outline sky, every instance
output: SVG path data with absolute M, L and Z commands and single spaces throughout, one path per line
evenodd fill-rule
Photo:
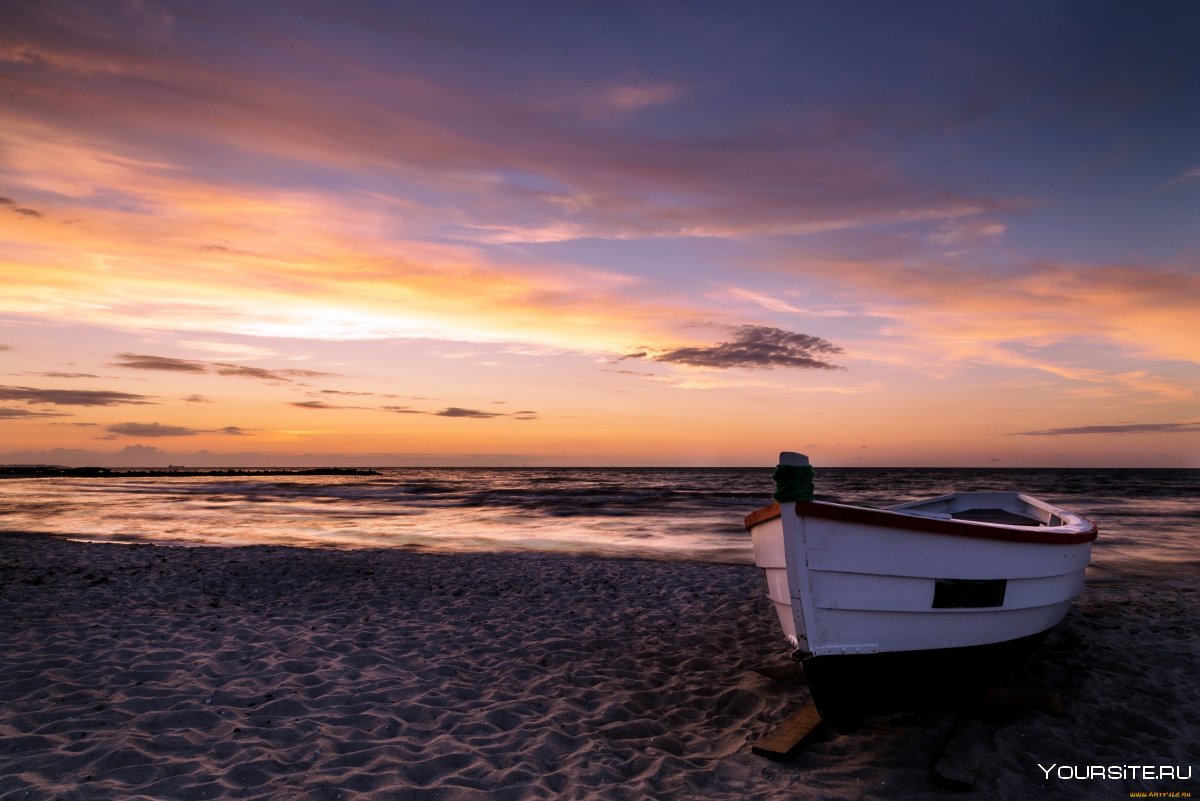
M 129 465 L 773 465 L 780 450 L 805 451 L 816 465 L 1200 467 L 1200 5 L 1184 2 L 512 2 L 0 1 L 0 462 Z

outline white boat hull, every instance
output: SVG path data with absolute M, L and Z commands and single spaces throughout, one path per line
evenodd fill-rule
M 748 516 L 756 563 L 763 571 L 769 596 L 783 631 L 803 662 L 816 707 L 831 726 L 847 730 L 896 691 L 923 691 L 940 698 L 969 691 L 981 682 L 1002 681 L 1005 666 L 1019 662 L 1064 615 L 1082 588 L 1096 528 L 1087 520 L 1019 493 L 963 493 L 882 510 L 815 502 L 779 503 Z
M 1090 558 L 1091 542 L 1059 545 L 970 538 L 884 528 L 880 526 L 798 516 L 784 514 L 752 529 L 756 565 L 764 570 L 768 592 L 784 632 L 794 646 L 812 655 L 866 653 L 963 647 L 1019 638 L 1045 630 L 1060 621 L 1083 586 L 1084 572 Z M 935 608 L 933 604 L 938 580 L 1004 581 L 1004 601 L 1000 606 Z M 793 570 L 788 570 L 788 551 L 793 551 Z M 784 523 L 793 530 L 789 546 Z

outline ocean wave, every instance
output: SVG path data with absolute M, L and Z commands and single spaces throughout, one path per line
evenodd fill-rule
M 376 476 L 107 478 L 59 480 L 6 479 L 0 510 L 4 527 L 130 541 L 226 544 L 294 544 L 312 547 L 410 547 L 458 550 L 533 550 L 705 561 L 752 561 L 742 517 L 770 501 L 772 486 L 769 468 L 418 469 L 384 469 Z M 1099 561 L 1162 556 L 1182 560 L 1196 554 L 1200 470 L 1144 470 L 817 468 L 818 498 L 883 506 L 958 490 L 1019 489 L 1093 518 L 1101 530 L 1094 552 Z

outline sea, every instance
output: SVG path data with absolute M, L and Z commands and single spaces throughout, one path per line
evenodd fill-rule
M 58 477 L 0 479 L 0 530 L 41 532 L 74 539 L 184 546 L 284 545 L 317 548 L 398 548 L 447 552 L 525 551 L 693 562 L 753 564 L 751 546 L 743 516 L 771 501 L 771 468 L 379 468 L 377 475 L 323 476 Z M 1092 556 L 1099 573 L 1200 573 L 1200 469 L 817 468 L 817 499 L 881 507 L 956 491 L 1019 490 L 1091 519 L 1101 531 Z

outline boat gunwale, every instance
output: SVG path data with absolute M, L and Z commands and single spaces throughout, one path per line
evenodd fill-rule
M 1094 523 L 1078 515 L 1071 515 L 1087 526 L 1078 525 L 1032 528 L 1027 526 L 933 518 L 893 511 L 815 501 L 795 502 L 796 515 L 882 527 L 961 537 L 1014 542 L 1064 545 L 1089 543 L 1097 538 L 1097 529 Z M 769 520 L 782 516 L 782 506 L 776 501 L 747 515 L 744 521 L 747 530 Z

